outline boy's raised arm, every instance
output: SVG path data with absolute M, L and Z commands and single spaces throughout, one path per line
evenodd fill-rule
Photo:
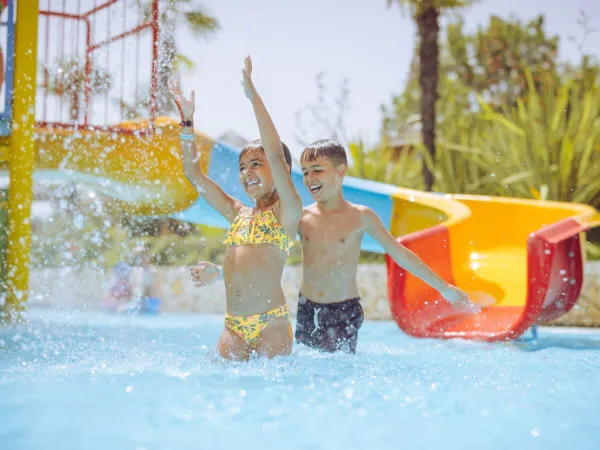
M 281 141 L 274 124 L 262 100 L 253 84 L 251 77 L 252 67 L 251 59 L 248 55 L 245 59 L 245 67 L 242 71 L 243 77 L 242 84 L 246 95 L 252 104 L 258 125 L 261 138 L 266 157 L 269 163 L 275 186 L 279 193 L 282 211 L 287 220 L 296 221 L 300 217 L 302 210 L 302 203 L 299 195 L 296 190 L 291 178 L 289 170 L 285 160 Z
M 448 283 L 439 276 L 420 259 L 416 254 L 400 244 L 384 226 L 378 216 L 370 208 L 364 208 L 363 215 L 363 222 L 365 230 L 368 233 L 377 241 L 398 265 L 419 278 L 441 293 L 443 297 L 452 304 L 468 306 L 472 312 L 478 312 L 480 308 L 469 300 L 467 294 L 458 288 Z
M 225 193 L 215 182 L 202 172 L 200 164 L 200 154 L 196 145 L 193 124 L 193 119 L 195 108 L 195 93 L 193 90 L 189 99 L 184 98 L 181 92 L 179 85 L 176 81 L 171 80 L 169 83 L 169 89 L 173 97 L 179 111 L 182 120 L 186 125 L 182 128 L 180 140 L 184 173 L 186 177 L 190 182 L 215 210 L 225 217 L 229 222 L 233 221 L 241 205 L 239 201 Z

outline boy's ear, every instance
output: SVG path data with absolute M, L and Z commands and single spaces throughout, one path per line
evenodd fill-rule
M 338 167 L 338 176 L 341 177 L 345 177 L 347 170 L 348 169 L 346 164 L 340 164 Z

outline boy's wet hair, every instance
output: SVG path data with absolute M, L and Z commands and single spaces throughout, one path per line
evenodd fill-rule
M 301 162 L 311 162 L 320 157 L 324 157 L 329 159 L 335 167 L 336 167 L 342 164 L 347 165 L 347 157 L 346 152 L 342 144 L 337 141 L 329 139 L 323 139 L 314 142 L 308 145 L 303 152 L 301 156 Z
M 242 149 L 239 156 L 239 162 L 244 154 L 250 151 L 257 150 L 261 151 L 264 155 L 264 148 L 261 139 L 257 139 L 245 145 Z M 292 157 L 289 149 L 286 144 L 282 142 L 283 154 L 284 152 L 284 158 L 290 169 L 291 174 L 292 162 Z

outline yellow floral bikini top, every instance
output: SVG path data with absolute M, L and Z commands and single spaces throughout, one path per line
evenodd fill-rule
M 290 251 L 294 244 L 294 242 L 285 232 L 272 210 L 268 210 L 253 216 L 248 216 L 238 213 L 229 230 L 226 238 L 223 243 L 229 246 L 234 246 L 248 244 L 257 244 L 266 243 L 274 245 L 289 255 Z

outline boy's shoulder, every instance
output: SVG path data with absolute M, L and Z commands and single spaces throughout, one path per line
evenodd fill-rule
M 352 203 L 348 202 L 347 201 L 348 205 L 347 213 L 350 214 L 354 215 L 359 216 L 362 218 L 374 214 L 372 210 L 372 209 L 367 206 L 360 204 Z
M 304 221 L 314 216 L 319 214 L 319 210 L 316 203 L 313 203 L 302 208 L 302 214 L 301 212 L 300 222 Z
M 343 212 L 360 212 L 362 213 L 372 211 L 369 207 L 364 205 L 345 201 L 345 208 Z M 303 207 L 303 212 L 310 213 L 318 213 L 319 211 L 318 203 L 315 202 L 311 204 Z
M 362 217 L 374 214 L 372 210 L 368 207 L 364 205 L 352 203 L 346 201 L 344 207 L 340 210 L 335 212 L 337 217 L 343 216 L 354 217 L 358 216 Z M 313 217 L 322 215 L 317 203 L 313 203 L 303 208 L 301 220 L 307 220 Z
M 349 205 L 356 211 L 362 213 L 360 214 L 368 213 L 372 211 L 370 207 L 360 204 L 352 203 L 348 202 Z

